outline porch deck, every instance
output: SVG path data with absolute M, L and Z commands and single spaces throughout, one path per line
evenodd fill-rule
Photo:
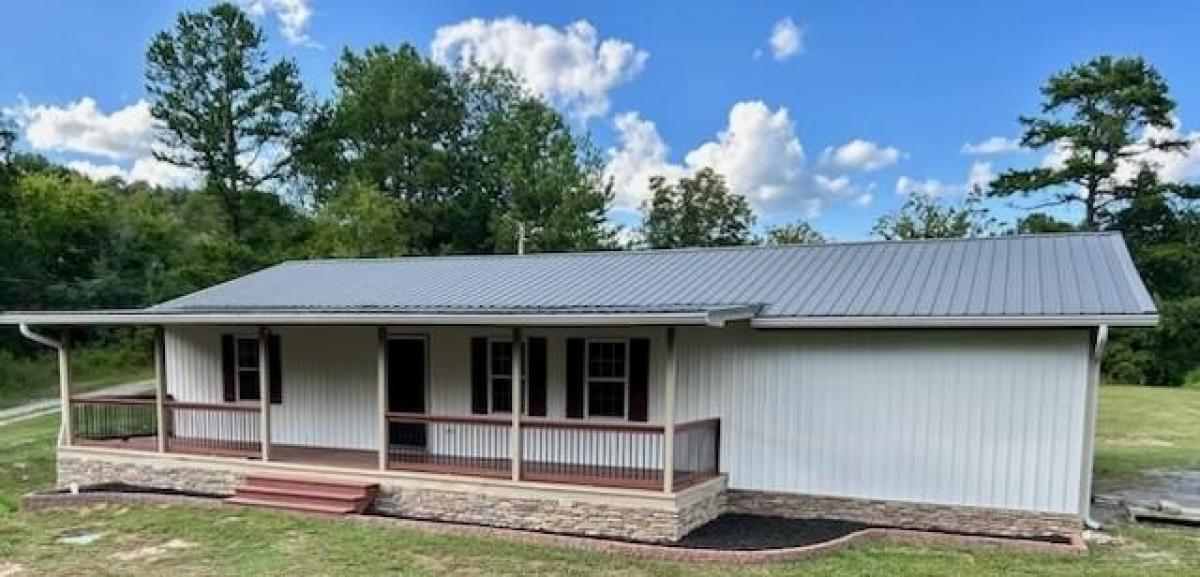
M 663 491 L 665 481 L 661 463 L 663 425 L 648 424 L 578 423 L 534 419 L 522 427 L 523 457 L 520 464 L 520 479 L 524 481 Z M 411 434 L 416 427 L 421 446 L 399 443 L 390 445 L 386 458 L 386 470 L 501 479 L 513 478 L 507 443 L 511 421 L 487 417 L 390 414 L 388 421 Z M 244 407 L 168 403 L 167 454 L 189 454 L 252 460 L 262 459 L 262 449 L 257 433 L 257 413 Z M 159 451 L 153 407 L 142 400 L 93 398 L 72 400 L 73 445 L 150 452 Z M 675 492 L 717 475 L 716 444 L 719 440 L 719 422 L 712 420 L 676 424 L 675 468 L 671 485 Z M 270 443 L 269 459 L 273 462 L 312 465 L 358 471 L 378 471 L 381 454 L 376 451 Z

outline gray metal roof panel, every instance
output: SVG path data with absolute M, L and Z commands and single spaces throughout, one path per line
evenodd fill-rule
M 299 261 L 286 263 L 152 307 L 152 311 L 292 310 L 487 311 L 665 311 L 728 305 L 759 305 L 759 317 L 912 317 L 1154 314 L 1154 304 L 1136 272 L 1122 238 L 1111 232 L 943 240 L 847 243 L 822 245 L 516 255 L 495 255 Z

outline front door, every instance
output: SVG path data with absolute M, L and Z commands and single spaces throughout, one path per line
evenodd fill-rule
M 388 412 L 425 413 L 426 409 L 425 395 L 427 378 L 426 355 L 426 340 L 422 338 L 390 338 L 387 344 L 387 364 Z M 427 440 L 426 425 L 418 423 L 391 423 L 389 427 L 389 442 L 393 449 L 425 449 Z

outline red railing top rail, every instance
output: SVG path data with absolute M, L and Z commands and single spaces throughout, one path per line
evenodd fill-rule
M 210 403 L 188 402 L 170 400 L 164 401 L 164 405 L 169 408 L 192 410 L 226 411 L 241 412 L 259 412 L 261 408 L 258 404 L 228 403 Z
M 72 397 L 70 400 L 71 404 L 119 405 L 155 405 L 155 399 L 151 398 L 132 396 L 96 396 L 94 397 Z
M 666 430 L 664 424 L 578 419 L 550 419 L 542 417 L 522 417 L 521 427 L 535 429 L 565 429 L 654 433 L 662 433 Z M 385 417 L 392 422 L 466 424 L 474 424 L 500 426 L 511 425 L 511 418 L 480 415 L 435 415 L 423 413 L 401 412 L 388 412 Z M 676 424 L 676 431 L 715 426 L 719 425 L 719 418 L 708 418 Z

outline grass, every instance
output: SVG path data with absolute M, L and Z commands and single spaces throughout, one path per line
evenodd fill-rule
M 154 574 L 201 575 L 427 575 L 450 574 L 499 575 L 635 575 L 700 577 L 710 575 L 805 576 L 886 575 L 890 577 L 972 575 L 1105 575 L 1146 577 L 1200 574 L 1200 531 L 1161 527 L 1118 525 L 1114 529 L 1121 541 L 1096 547 L 1079 558 L 972 549 L 914 546 L 896 543 L 873 543 L 805 562 L 747 568 L 655 562 L 476 538 L 447 536 L 253 510 L 214 510 L 143 506 L 102 506 L 54 512 L 20 513 L 12 510 L 18 493 L 50 484 L 53 474 L 52 450 L 58 418 L 50 416 L 0 428 L 0 573 L 19 566 L 25 575 L 131 575 Z M 1141 463 L 1171 467 L 1192 464 L 1185 451 L 1156 451 L 1148 458 L 1122 439 L 1165 438 L 1183 444 L 1193 441 L 1200 422 L 1194 421 L 1176 429 L 1172 424 L 1200 404 L 1200 391 L 1106 388 L 1101 397 L 1099 462 L 1122 475 L 1132 474 Z M 60 537 L 91 533 L 101 537 L 90 545 L 61 544 Z M 1161 417 L 1146 408 L 1167 405 L 1171 417 Z
M 1101 388 L 1097 430 L 1095 469 L 1096 478 L 1112 482 L 1126 482 L 1142 471 L 1159 468 L 1188 469 L 1200 469 L 1200 390 L 1107 385 Z
M 72 352 L 72 392 L 80 393 L 126 382 L 148 379 L 153 373 L 150 363 L 149 353 L 132 346 L 123 344 L 104 347 L 81 348 Z M 57 357 L 50 351 L 31 358 L 19 358 L 4 350 L 0 350 L 0 410 L 32 401 L 58 397 Z

